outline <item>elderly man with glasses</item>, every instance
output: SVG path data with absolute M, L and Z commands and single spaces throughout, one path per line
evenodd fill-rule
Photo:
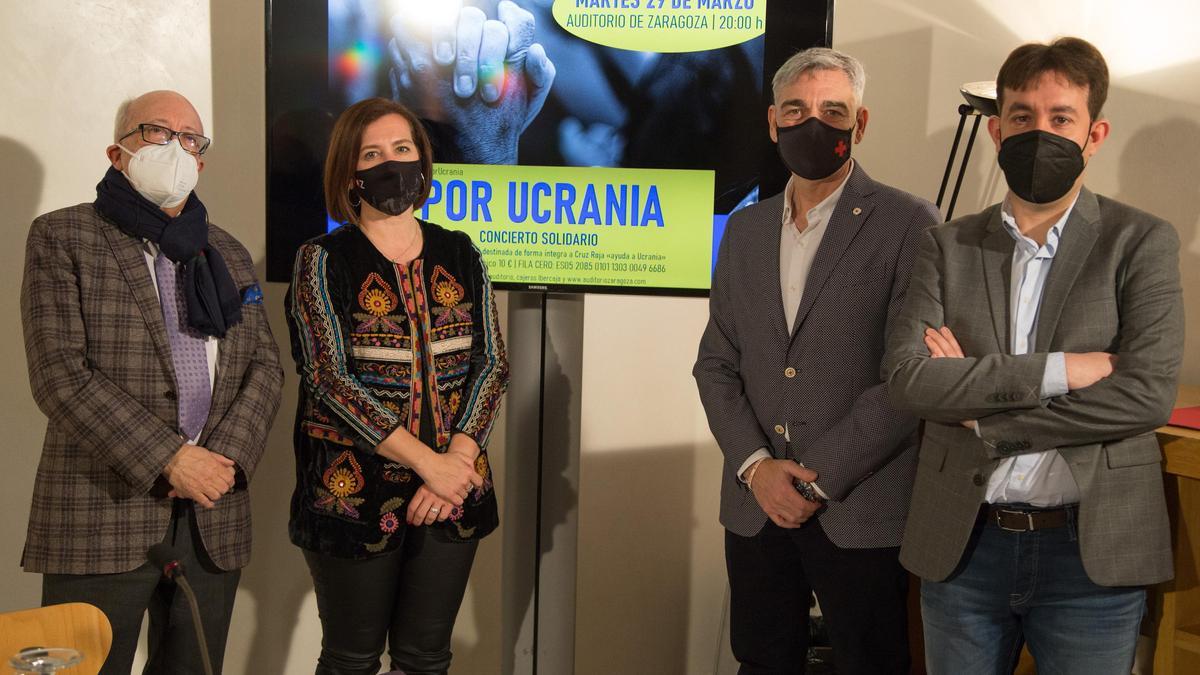
M 29 230 L 20 303 L 32 393 L 49 421 L 35 484 L 22 565 L 26 571 L 43 574 L 42 603 L 87 602 L 102 608 L 113 626 L 113 647 L 101 673 L 130 673 L 144 613 L 150 612 L 148 673 L 201 673 L 205 661 L 219 674 L 237 583 L 250 554 L 250 502 L 246 487 L 261 455 L 279 402 L 282 373 L 249 254 L 232 236 L 208 222 L 206 209 L 194 191 L 209 142 L 194 106 L 176 92 L 154 91 L 126 102 L 118 109 L 114 143 L 106 149 L 110 166 L 97 187 L 96 200 L 41 215 Z M 160 565 L 179 561 L 199 598 L 199 622 Z M 149 563 L 147 550 L 162 543 L 164 552 Z

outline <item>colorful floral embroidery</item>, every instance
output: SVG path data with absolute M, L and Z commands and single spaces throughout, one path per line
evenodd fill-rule
M 358 298 L 360 307 L 369 313 L 377 317 L 385 316 L 394 310 L 398 304 L 398 298 L 387 283 L 376 272 L 371 272 L 363 283 Z
M 499 331 L 498 315 L 489 278 L 484 267 L 483 272 L 483 293 L 477 300 L 482 303 L 479 310 L 481 316 L 482 334 L 472 337 L 479 340 L 484 358 L 472 374 L 473 380 L 468 391 L 459 426 L 465 432 L 473 436 L 481 446 L 486 444 L 508 380 L 508 367 L 504 344 Z M 481 254 L 471 245 L 477 256 Z
M 467 350 L 444 354 L 440 354 L 435 357 L 435 365 L 439 378 L 463 377 L 468 374 L 470 366 L 470 353 L 469 346 Z M 457 385 L 461 385 L 460 381 Z
M 339 498 L 345 497 L 357 492 L 361 489 L 360 484 L 359 477 L 351 473 L 347 468 L 340 468 L 332 472 L 332 475 L 326 473 L 327 485 L 329 491 Z
M 356 519 L 360 517 L 357 507 L 366 500 L 350 496 L 361 491 L 366 483 L 360 466 L 349 449 L 340 455 L 326 470 L 323 475 L 324 489 L 316 488 L 318 498 L 314 505 L 320 509 Z
M 452 307 L 433 307 L 432 312 L 435 318 L 434 325 L 438 327 L 442 327 L 452 323 L 466 323 L 470 321 L 470 309 L 471 303 L 461 303 Z
M 463 299 L 465 292 L 461 284 L 440 265 L 436 265 L 432 277 L 434 299 L 443 306 L 450 307 L 456 305 Z
M 364 549 L 371 553 L 377 553 L 383 551 L 391 537 L 399 528 L 401 523 L 395 512 L 406 503 L 403 497 L 394 497 L 384 502 L 380 508 L 381 514 L 379 526 L 383 534 L 380 540 L 374 543 L 364 545 Z
M 391 314 L 398 306 L 399 300 L 392 287 L 375 272 L 370 272 L 361 285 L 357 298 L 359 307 L 367 313 L 353 313 L 354 318 L 359 322 L 355 328 L 354 341 L 356 345 L 362 343 L 386 346 L 391 346 L 395 336 L 403 336 L 404 330 L 397 317 Z
M 407 388 L 412 372 L 411 365 L 407 363 L 384 363 L 369 361 L 362 361 L 357 364 L 360 371 L 359 378 L 365 383 L 373 386 L 380 386 L 398 389 L 401 398 L 407 398 Z M 399 412 L 398 408 L 393 412 Z
M 441 266 L 436 265 L 431 280 L 433 287 L 433 298 L 441 306 L 432 308 L 435 318 L 435 326 L 441 326 L 456 321 L 471 322 L 470 311 L 471 303 L 462 303 L 466 291 L 461 284 Z
M 424 435 L 434 448 L 445 448 L 452 433 L 460 430 L 485 443 L 507 375 L 493 296 L 479 254 L 459 235 L 427 238 L 425 255 L 405 265 L 390 264 L 374 255 L 361 233 L 349 227 L 301 248 L 289 304 L 294 343 L 303 355 L 304 413 L 297 419 L 298 461 L 304 459 L 307 506 L 292 514 L 303 546 L 326 548 L 357 557 L 393 550 L 404 541 L 406 504 L 422 480 L 406 465 L 360 454 L 343 450 L 372 447 L 399 425 L 418 435 Z M 447 521 L 431 526 L 436 537 L 444 541 L 473 540 L 495 529 L 497 517 L 491 468 L 483 457 L 473 467 L 484 477 L 484 486 L 471 492 L 462 506 L 449 509 Z M 320 523 L 332 517 L 362 526 L 336 529 Z
M 380 442 L 388 430 L 397 424 L 396 416 L 385 408 L 375 405 L 359 381 L 348 372 L 345 359 L 346 347 L 327 281 L 328 252 L 318 245 L 304 245 L 297 258 L 291 301 L 293 325 L 297 326 L 296 339 L 303 355 L 301 376 L 312 395 L 340 417 L 351 429 L 375 444 Z
M 394 304 L 390 298 L 384 292 L 379 289 L 370 289 L 359 296 L 361 305 L 370 313 L 376 316 L 381 316 L 387 314 L 391 309 Z
M 482 485 L 471 493 L 473 503 L 481 503 L 493 488 L 493 483 L 490 471 L 490 466 L 485 453 L 481 453 L 475 460 L 475 470 L 484 480 Z
M 380 529 L 389 534 L 393 533 L 398 529 L 400 522 L 398 518 L 394 512 L 389 511 L 389 512 L 384 513 L 380 520 Z

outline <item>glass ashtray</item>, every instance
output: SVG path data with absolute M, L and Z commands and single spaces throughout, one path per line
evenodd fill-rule
M 72 667 L 82 661 L 82 655 L 78 650 L 67 648 L 53 648 L 31 647 L 22 650 L 9 659 L 9 664 L 19 673 L 52 673 Z

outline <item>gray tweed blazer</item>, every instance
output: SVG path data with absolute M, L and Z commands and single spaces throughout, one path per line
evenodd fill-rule
M 876 182 L 856 163 L 828 225 L 807 280 L 793 331 L 786 329 L 780 285 L 779 248 L 783 198 L 781 194 L 731 215 L 721 243 L 710 298 L 710 319 L 701 341 L 694 373 L 711 429 L 724 455 L 719 519 L 731 533 L 752 537 L 766 524 L 766 516 L 735 472 L 757 448 L 768 447 L 775 458 L 795 458 L 819 473 L 818 484 L 831 499 L 817 517 L 830 539 L 841 548 L 897 547 L 901 537 L 915 466 L 915 416 L 898 412 L 889 404 L 881 369 L 886 336 L 902 304 L 915 251 L 922 232 L 940 219 L 930 203 Z
M 1160 466 L 1161 454 L 1153 431 L 1168 420 L 1176 394 L 1176 382 L 1182 355 L 1184 318 L 1178 266 L 1178 235 L 1166 221 L 1083 189 L 1067 222 L 1044 292 L 1031 354 L 1010 355 L 1009 291 L 1014 240 L 1002 227 L 999 205 L 931 230 L 924 238 L 914 268 L 907 301 L 890 339 L 886 364 L 893 403 L 926 419 L 914 492 L 901 553 L 902 564 L 922 578 L 944 581 L 961 562 L 991 475 L 999 461 L 1012 455 L 1058 449 L 1080 487 L 1079 537 L 1083 564 L 1091 580 L 1105 586 L 1152 584 L 1172 577 L 1172 557 Z M 1044 401 L 1038 397 L 1048 352 L 1107 351 L 1120 356 L 1114 374 L 1092 386 Z M 951 327 L 968 358 L 931 360 L 921 338 L 925 326 Z M 958 422 L 979 419 L 982 439 Z
M 147 549 L 164 538 L 172 510 L 160 472 L 179 445 L 173 366 L 159 301 L 139 242 L 99 216 L 90 203 L 48 213 L 35 220 L 28 235 L 21 305 L 26 352 L 33 396 L 49 422 L 37 473 L 22 564 L 27 571 L 72 574 L 116 573 L 134 569 L 145 562 Z M 247 479 L 254 473 L 279 403 L 283 375 L 263 304 L 244 304 L 243 319 L 221 341 L 210 415 L 198 444 L 234 459 Z M 241 568 L 250 556 L 250 499 L 245 487 L 223 496 L 213 509 L 196 508 L 199 529 L 209 556 L 223 569 Z M 224 231 L 209 224 L 209 242 L 222 253 L 239 290 L 256 283 L 253 264 L 246 250 Z

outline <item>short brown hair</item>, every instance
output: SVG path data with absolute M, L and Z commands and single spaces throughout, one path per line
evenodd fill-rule
M 345 110 L 336 121 L 331 136 L 324 169 L 324 192 L 326 208 L 331 218 L 340 223 L 351 222 L 358 224 L 359 211 L 358 206 L 352 202 L 349 188 L 355 174 L 364 131 L 367 126 L 386 115 L 397 114 L 405 118 L 409 124 L 419 152 L 424 185 L 421 193 L 413 208 L 420 208 L 427 199 L 430 191 L 432 172 L 432 147 L 427 133 L 419 118 L 405 106 L 392 100 L 379 97 L 374 97 L 357 102 Z
M 1063 77 L 1073 85 L 1088 88 L 1088 111 L 1092 121 L 1098 119 L 1106 99 L 1109 82 L 1109 73 L 1104 57 L 1095 46 L 1085 40 L 1074 37 L 1062 37 L 1049 44 L 1033 43 L 1023 45 L 1012 51 L 1001 67 L 996 81 L 997 105 L 1002 110 L 1005 90 L 1022 91 L 1034 83 L 1046 72 L 1053 72 Z

